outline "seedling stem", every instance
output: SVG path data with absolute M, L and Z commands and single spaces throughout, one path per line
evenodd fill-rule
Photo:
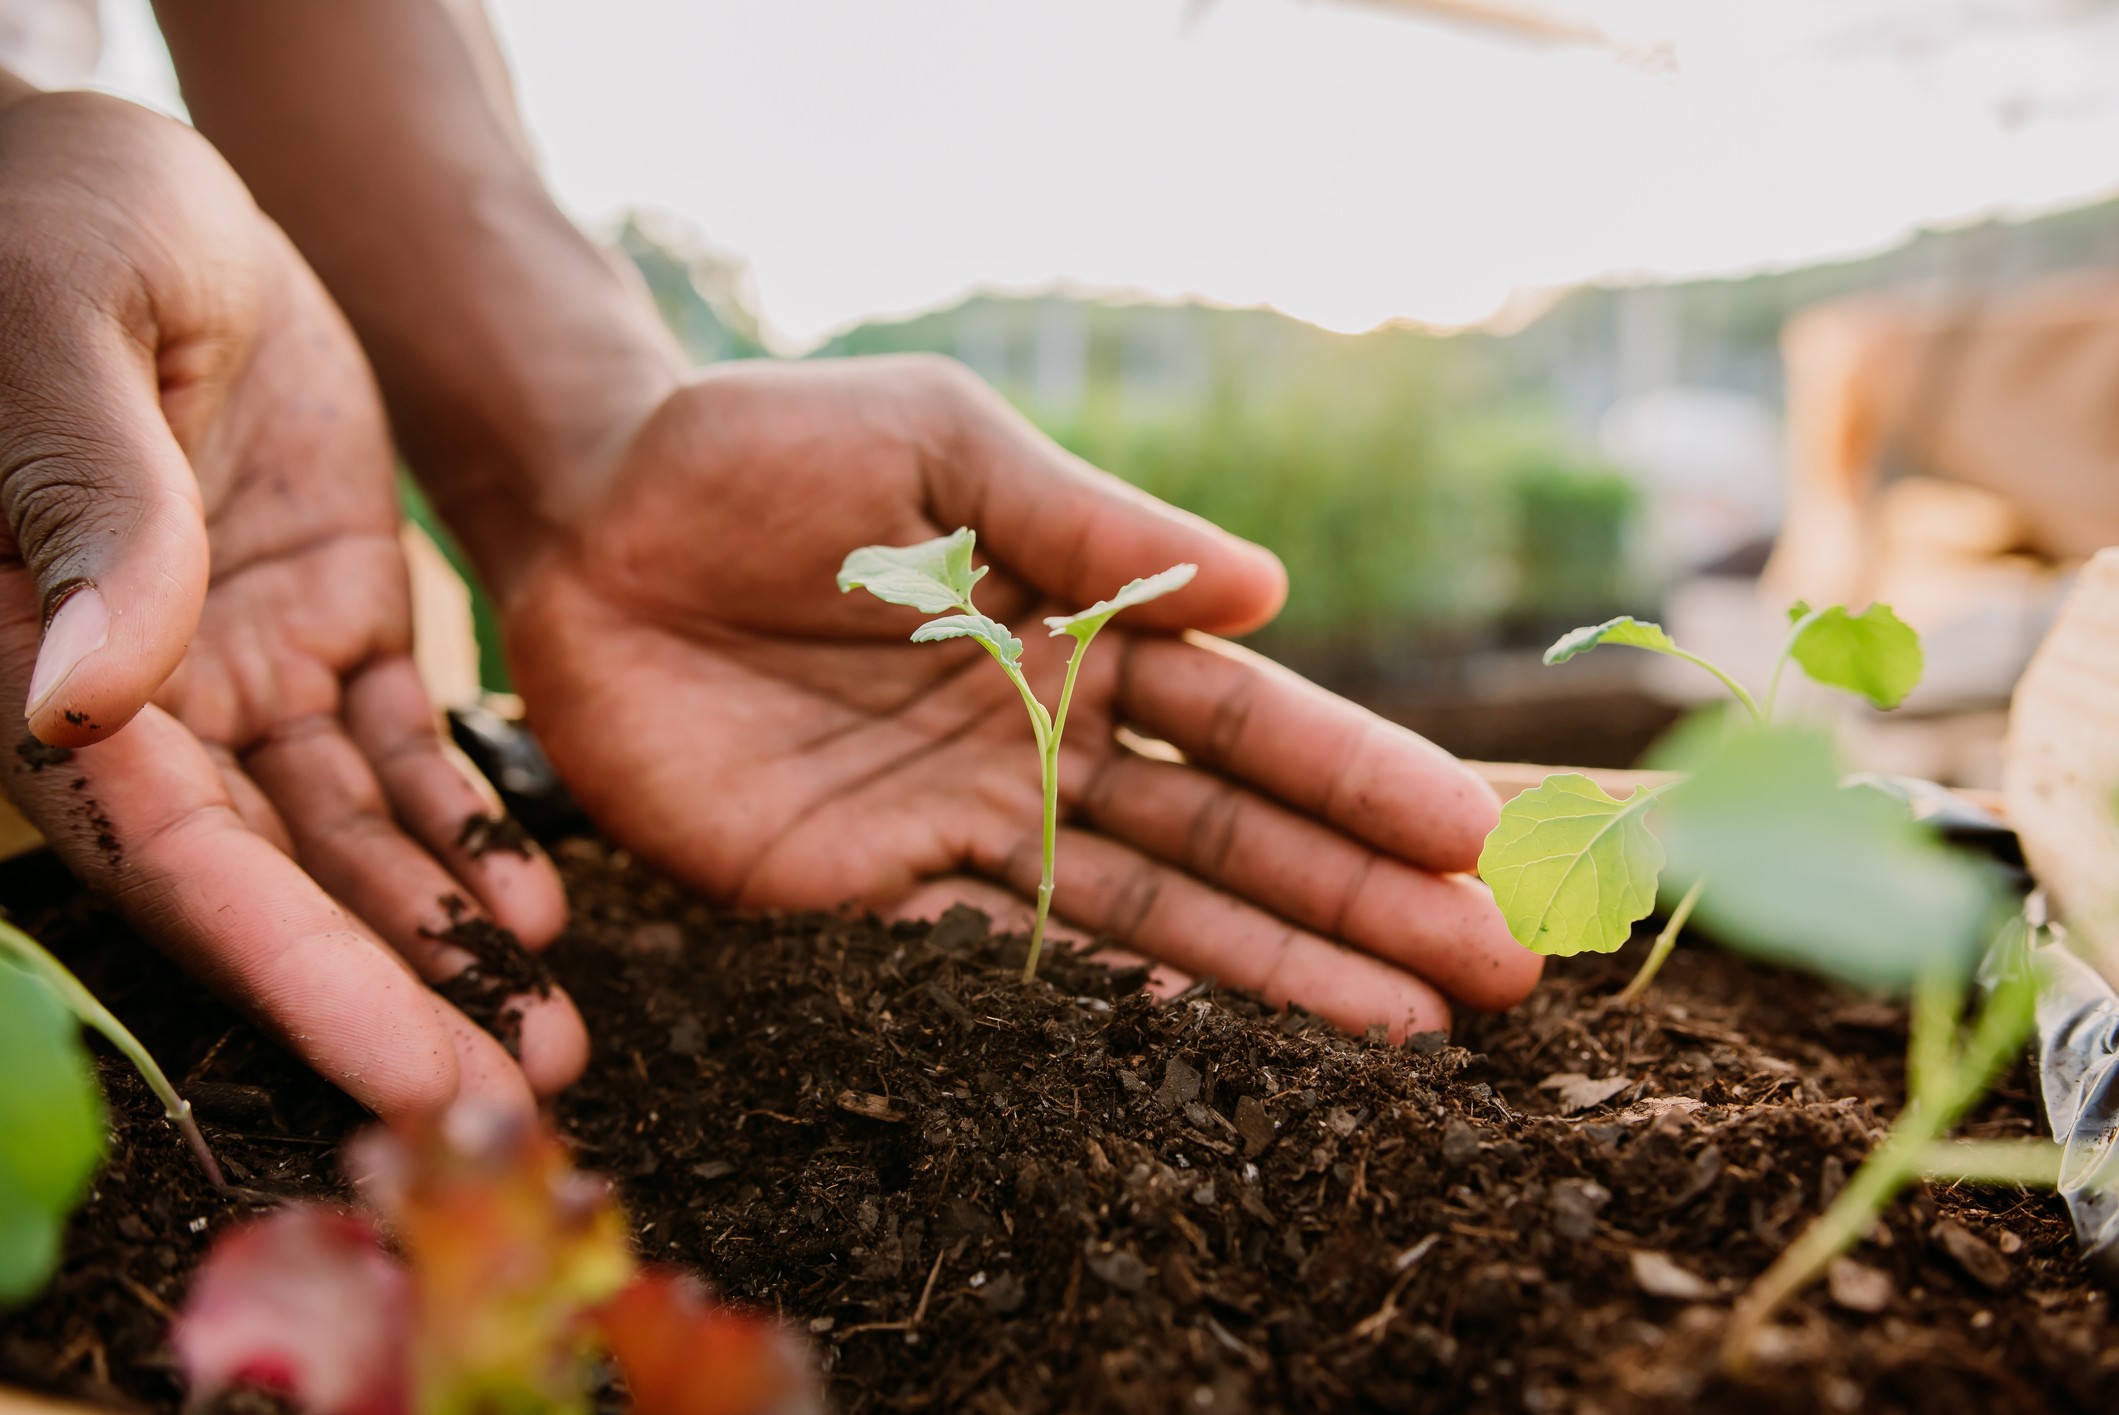
M 101 1034 L 135 1067 L 152 1092 L 163 1102 L 167 1119 L 179 1129 L 201 1170 L 218 1191 L 227 1189 L 226 1181 L 194 1118 L 189 1103 L 180 1096 L 144 1045 L 57 959 L 26 933 L 0 920 L 0 951 L 51 988 L 82 1023 Z
M 1186 563 L 1126 584 L 1113 596 L 1075 614 L 1045 618 L 1050 635 L 1074 638 L 1056 711 L 1049 714 L 1030 687 L 1020 665 L 1022 644 L 1005 626 L 984 616 L 972 603 L 975 586 L 988 570 L 971 566 L 975 535 L 966 527 L 949 535 L 909 547 L 869 546 L 848 555 L 836 580 L 842 592 L 862 587 L 881 600 L 938 615 L 913 633 L 914 643 L 969 637 L 979 643 L 1010 678 L 1028 710 L 1039 755 L 1041 782 L 1041 869 L 1032 934 L 1022 976 L 1026 983 L 1035 979 L 1054 893 L 1059 795 L 1059 751 L 1080 666 L 1090 641 L 1117 612 L 1177 590 L 1192 579 L 1198 567 Z
M 1616 999 L 1623 1004 L 1635 1003 L 1644 995 L 1673 949 L 1677 939 L 1697 903 L 1705 882 L 1704 877 L 1695 881 L 1674 909 L 1654 942 L 1649 954 L 1634 977 Z
M 1998 983 L 1960 1044 L 1958 1021 L 1964 993 L 1961 979 L 1938 971 L 1925 974 L 1916 985 L 1910 1021 L 1908 1103 L 1889 1133 L 1825 1211 L 1737 1301 L 1721 1350 L 1725 1367 L 1736 1373 L 1746 1368 L 1757 1332 L 1788 1298 L 1822 1275 L 1833 1259 L 1858 1244 L 1905 1185 L 1921 1177 L 1958 1182 L 2053 1185 L 2059 1176 L 2059 1146 L 2018 1142 L 1943 1142 L 1948 1132 L 2022 1048 L 2032 1028 L 2035 980 L 2027 967 Z

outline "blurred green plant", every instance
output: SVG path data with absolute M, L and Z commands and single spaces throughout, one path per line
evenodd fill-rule
M 1482 850 L 1479 867 L 1517 941 L 1548 956 L 1617 951 L 1630 939 L 1633 926 L 1653 909 L 1665 863 L 1664 850 L 1647 822 L 1666 797 L 1698 815 L 1718 808 L 1736 821 L 1745 818 L 1748 791 L 1768 793 L 1815 787 L 1828 802 L 1840 792 L 1824 743 L 1801 774 L 1779 759 L 1742 778 L 1744 738 L 1721 730 L 1721 715 L 1709 713 L 1674 734 L 1680 756 L 1721 753 L 1721 775 L 1636 789 L 1620 800 L 1580 774 L 1556 774 L 1508 802 Z M 1790 611 L 1790 628 L 1762 701 L 1714 661 L 1680 647 L 1659 625 L 1625 616 L 1570 631 L 1548 649 L 1544 662 L 1556 666 L 1605 644 L 1642 649 L 1691 663 L 1722 682 L 1757 733 L 1768 727 L 1784 670 L 1791 661 L 1820 683 L 1860 695 L 1879 708 L 1895 708 L 1917 683 L 1924 665 L 1918 636 L 1885 605 L 1874 605 L 1859 615 L 1797 603 Z M 1731 919 L 1790 907 L 1810 910 L 1817 936 L 1874 947 L 1873 921 L 1848 904 L 1864 897 L 1864 871 L 1907 863 L 1921 849 L 1917 833 L 1898 807 L 1877 796 L 1876 803 L 1819 809 L 1820 818 L 1850 827 L 1846 853 L 1826 858 L 1843 877 L 1813 881 L 1807 892 L 1758 871 L 1744 851 L 1689 862 L 1674 873 L 1687 887 L 1621 1001 L 1635 1001 L 1646 991 L 1700 900 L 1706 878 L 1727 876 Z M 1899 859 L 1870 858 L 1861 848 L 1883 829 L 1878 812 L 1902 824 Z M 1930 902 L 1945 913 L 1968 901 L 1945 890 L 1940 877 Z
M 42 1289 L 57 1265 L 67 1218 L 79 1202 L 104 1155 L 105 1133 L 102 1100 L 91 1059 L 81 1041 L 78 1023 L 60 998 L 42 980 L 12 963 L 0 961 L 0 1120 L 0 1307 L 24 1301 Z
M 1228 390 L 1205 406 L 1146 415 L 1128 412 L 1116 399 L 1044 425 L 1067 448 L 1149 492 L 1276 551 L 1290 570 L 1290 596 L 1276 633 L 1334 636 L 1411 624 L 1447 632 L 1478 628 L 1502 619 L 1538 622 L 1610 611 L 1627 600 L 1627 542 L 1638 498 L 1623 475 L 1570 454 L 1559 432 L 1534 409 L 1513 407 L 1473 414 L 1445 410 L 1439 394 L 1406 369 L 1395 379 L 1374 368 L 1357 377 L 1297 381 L 1265 393 Z

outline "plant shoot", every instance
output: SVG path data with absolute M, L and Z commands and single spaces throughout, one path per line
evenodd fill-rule
M 1583 775 L 1558 773 L 1506 804 L 1482 851 L 1479 866 L 1517 942 L 1543 955 L 1617 951 L 1629 941 L 1634 926 L 1653 910 L 1666 864 L 1662 847 L 1647 821 L 1678 783 L 1639 788 L 1621 801 Z M 1924 664 L 1918 636 L 1883 604 L 1854 615 L 1839 606 L 1816 611 L 1799 601 L 1789 612 L 1790 628 L 1762 701 L 1723 667 L 1678 645 L 1659 625 L 1624 616 L 1567 633 L 1546 652 L 1545 663 L 1554 666 L 1604 644 L 1634 647 L 1680 659 L 1704 670 L 1724 685 L 1754 731 L 1769 725 L 1784 669 L 1792 661 L 1815 681 L 1860 695 L 1881 710 L 1898 706 L 1917 684 Z M 1639 971 L 1619 997 L 1636 1001 L 1653 980 L 1706 889 L 1706 875 L 1694 872 Z
M 188 1102 L 182 1098 L 144 1045 L 55 957 L 24 932 L 0 920 L 0 959 L 35 977 L 70 1010 L 79 1023 L 97 1031 L 132 1064 L 165 1108 L 166 1118 L 179 1130 L 201 1171 L 218 1190 L 227 1188 L 221 1169 L 201 1133 Z
M 1045 618 L 1050 637 L 1068 636 L 1074 640 L 1056 708 L 1048 712 L 1029 685 L 1021 667 L 1022 644 L 1005 626 L 978 612 L 972 601 L 974 588 L 989 569 L 971 567 L 975 533 L 962 527 L 952 534 L 907 547 L 869 546 L 848 554 L 836 578 L 841 593 L 861 588 L 886 602 L 937 615 L 911 634 L 914 643 L 970 637 L 991 655 L 1016 688 L 1028 712 L 1039 756 L 1042 791 L 1041 876 L 1029 949 L 1022 976 L 1026 982 L 1035 978 L 1054 889 L 1058 804 L 1058 754 L 1079 669 L 1091 640 L 1119 611 L 1165 596 L 1190 582 L 1198 568 L 1188 563 L 1127 583 L 1113 596 L 1075 614 Z
M 105 1153 L 105 1119 L 93 1063 L 80 1038 L 79 1025 L 56 994 L 36 976 L 0 960 L 0 1088 L 0 1309 L 28 1299 L 44 1287 L 57 1265 L 68 1217 L 82 1198 Z

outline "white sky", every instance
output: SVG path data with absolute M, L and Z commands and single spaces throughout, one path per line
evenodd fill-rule
M 768 323 L 795 345 L 872 314 L 913 312 L 979 288 L 1081 287 L 1274 306 L 1333 328 L 1359 329 L 1396 317 L 1452 324 L 1482 317 L 1513 290 L 1615 275 L 1691 275 L 1841 256 L 1887 244 L 1918 224 L 2065 204 L 2119 189 L 2119 10 L 2076 0 L 1550 0 L 1625 36 L 1672 40 L 1673 68 L 1591 47 L 1543 48 L 1359 5 L 1272 0 L 1084 0 L 491 0 L 550 179 L 570 211 L 595 226 L 628 206 L 663 210 L 751 264 Z M 168 101 L 159 59 L 129 0 L 113 0 L 104 83 Z

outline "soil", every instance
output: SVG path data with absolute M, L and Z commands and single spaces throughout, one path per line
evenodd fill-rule
M 2104 1293 L 2084 1278 L 2058 1201 L 2017 1191 L 1927 1190 L 1903 1199 L 1832 1285 L 1797 1301 L 1745 1383 L 1718 1376 L 1713 1351 L 1731 1299 L 1846 1179 L 1902 1094 L 1902 1012 L 1700 947 L 1680 947 L 1644 1008 L 1607 1003 L 1634 960 L 1569 960 L 1524 1008 L 1394 1047 L 1208 990 L 1160 1004 L 1139 994 L 1139 976 L 1061 954 L 1028 989 L 1011 980 L 1023 946 L 962 911 L 934 925 L 732 914 L 697 901 L 605 846 L 575 839 L 557 849 L 574 899 L 575 925 L 547 957 L 598 1039 L 590 1073 L 556 1108 L 587 1165 L 617 1177 L 645 1257 L 689 1265 L 810 1335 L 836 1408 L 851 1411 L 1693 1410 L 2106 1411 L 2119 1396 L 2119 1342 Z M 144 1089 L 109 1061 L 113 1157 L 72 1228 L 65 1269 L 40 1303 L 0 1320 L 0 1380 L 161 1412 L 181 1406 L 162 1336 L 189 1269 L 217 1233 L 255 1205 L 206 1190 Z M 140 945 L 106 908 L 77 894 L 47 859 L 0 870 L 0 901 L 75 963 L 185 1082 L 236 1182 L 289 1197 L 342 1192 L 331 1156 L 355 1109 Z M 2027 1135 L 2037 1123 L 2028 1077 L 2017 1074 L 1976 1115 L 1971 1134 Z

